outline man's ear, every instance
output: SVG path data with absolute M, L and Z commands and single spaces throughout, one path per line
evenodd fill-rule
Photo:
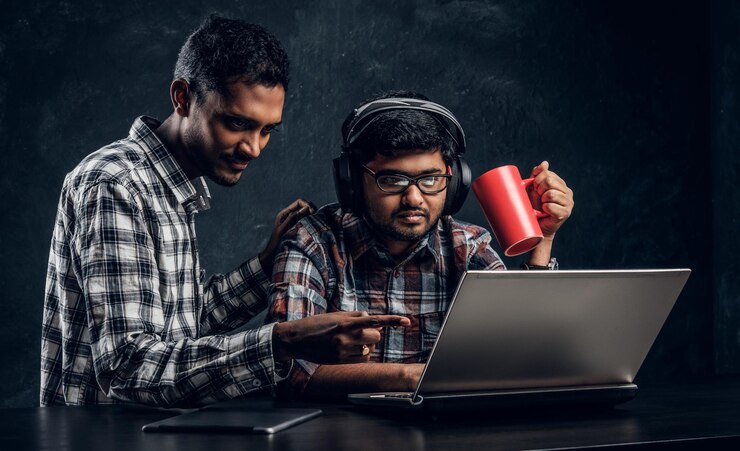
M 185 117 L 189 116 L 189 107 L 191 103 L 192 93 L 189 85 L 187 81 L 183 79 L 176 79 L 171 83 L 170 92 L 171 101 L 175 112 L 178 116 Z

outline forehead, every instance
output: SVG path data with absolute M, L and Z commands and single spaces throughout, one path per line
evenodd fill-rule
M 395 170 L 411 174 L 426 171 L 433 169 L 439 169 L 440 172 L 445 172 L 446 166 L 440 149 L 435 150 L 415 149 L 396 156 L 386 156 L 378 153 L 375 158 L 366 164 L 367 166 L 376 172 L 382 170 Z
M 236 81 L 228 84 L 228 92 L 225 96 L 216 91 L 209 92 L 206 96 L 206 102 L 211 103 L 214 108 L 223 112 L 235 115 L 242 116 L 264 123 L 275 123 L 281 121 L 285 97 L 285 91 L 281 84 L 270 87 L 259 84 L 246 84 L 240 81 Z

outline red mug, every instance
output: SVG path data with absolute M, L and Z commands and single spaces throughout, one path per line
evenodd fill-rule
M 491 227 L 497 240 L 503 249 L 505 255 L 511 257 L 525 253 L 536 247 L 544 238 L 537 219 L 548 215 L 543 212 L 533 209 L 527 193 L 527 187 L 533 183 L 533 178 L 523 180 L 516 166 L 508 165 L 489 170 L 476 179 L 472 184 L 472 188 Z

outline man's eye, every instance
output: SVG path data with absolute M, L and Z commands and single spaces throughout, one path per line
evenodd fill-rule
M 438 182 L 439 178 L 435 176 L 428 176 L 430 177 L 426 177 L 419 179 L 419 183 L 424 186 L 427 187 L 434 187 Z
M 274 133 L 279 132 L 279 128 L 276 126 L 266 126 L 261 130 L 261 134 L 264 136 L 271 135 L 269 134 Z
M 405 186 L 409 183 L 407 179 L 401 177 L 393 176 L 383 176 L 379 178 L 379 182 L 384 185 L 391 186 Z
M 238 129 L 245 129 L 248 125 L 246 121 L 236 118 L 230 118 L 229 120 L 228 118 L 228 123 L 231 128 Z

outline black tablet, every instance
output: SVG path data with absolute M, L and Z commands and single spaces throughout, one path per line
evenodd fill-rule
M 236 433 L 261 434 L 272 434 L 304 422 L 321 415 L 322 411 L 317 409 L 282 408 L 264 409 L 216 409 L 206 408 L 195 412 L 184 414 L 142 426 L 142 430 L 147 432 Z

